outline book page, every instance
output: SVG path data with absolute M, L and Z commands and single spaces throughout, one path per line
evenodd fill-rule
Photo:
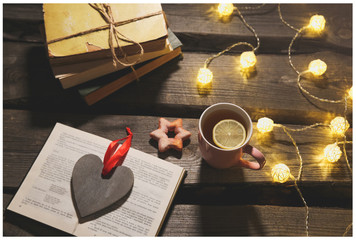
M 70 184 L 72 171 L 77 160 L 84 155 L 88 153 L 96 154 L 102 159 L 110 141 L 106 139 L 90 134 L 87 134 L 79 130 L 57 123 L 18 191 L 9 206 L 8 209 L 51 226 L 72 234 L 77 226 L 78 221 L 74 206 L 72 202 Z
M 131 148 L 123 165 L 130 167 L 135 177 L 133 189 L 129 198 L 120 208 L 97 219 L 83 224 L 79 224 L 71 196 L 70 181 L 73 168 L 77 160 L 84 155 L 90 153 L 98 155 L 102 160 L 107 147 L 111 141 L 95 135 L 57 123 L 20 188 L 10 204 L 8 209 L 69 233 L 80 236 L 120 236 L 124 235 L 133 236 L 156 235 L 168 206 L 184 171 L 181 167 L 169 163 L 150 155 Z
M 153 156 L 131 148 L 123 164 L 131 169 L 134 174 L 134 186 L 130 196 L 126 202 L 116 210 L 101 217 L 93 221 L 78 225 L 75 235 L 81 236 L 86 235 L 93 236 L 101 236 L 105 235 L 112 236 L 155 236 L 158 232 L 161 222 L 165 216 L 166 211 L 179 180 L 184 172 L 182 168 L 157 158 Z

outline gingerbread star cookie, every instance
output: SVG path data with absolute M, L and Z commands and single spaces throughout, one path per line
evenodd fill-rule
M 159 128 L 154 131 L 150 133 L 150 137 L 158 141 L 158 148 L 159 152 L 164 152 L 169 149 L 171 148 L 175 149 L 179 151 L 182 151 L 183 145 L 183 141 L 188 139 L 191 135 L 191 133 L 183 128 L 182 125 L 182 119 L 176 119 L 175 121 L 171 122 L 167 120 L 164 118 L 160 118 L 159 121 Z M 167 134 L 170 130 L 171 131 L 175 133 L 175 137 L 173 138 L 169 138 Z

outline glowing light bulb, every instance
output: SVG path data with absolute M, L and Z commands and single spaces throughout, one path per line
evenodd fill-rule
M 330 144 L 325 147 L 324 151 L 324 155 L 325 159 L 332 163 L 337 162 L 340 158 L 342 154 L 342 153 L 339 147 L 335 142 L 334 144 Z
M 206 85 L 212 82 L 213 77 L 213 73 L 207 68 L 200 68 L 198 74 L 197 79 L 199 84 L 204 85 Z
M 320 76 L 326 72 L 327 67 L 326 63 L 319 59 L 315 60 L 314 60 L 309 63 L 308 70 L 315 76 Z
M 274 121 L 272 119 L 265 117 L 261 118 L 260 118 L 257 123 L 257 128 L 259 132 L 264 133 L 269 132 L 273 130 Z
M 350 99 L 353 99 L 353 87 L 351 87 L 348 91 L 348 95 Z
M 249 69 L 254 67 L 257 61 L 256 57 L 253 51 L 246 51 L 241 54 L 240 59 L 241 68 L 244 69 Z
M 225 3 L 227 4 L 220 3 L 217 10 L 220 16 L 223 17 L 227 17 L 231 15 L 233 13 L 234 7 L 232 3 Z
M 343 136 L 350 126 L 347 120 L 343 117 L 335 117 L 330 123 L 330 128 L 332 133 L 341 136 Z
M 274 166 L 271 171 L 271 174 L 274 182 L 284 183 L 285 182 L 289 179 L 290 175 L 290 169 L 284 164 L 278 164 Z
M 326 21 L 324 17 L 325 16 L 319 15 L 313 15 L 310 19 L 310 21 L 308 27 L 309 27 L 316 32 L 320 32 L 324 30 Z

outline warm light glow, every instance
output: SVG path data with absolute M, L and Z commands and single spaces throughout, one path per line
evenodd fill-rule
M 205 85 L 211 83 L 213 78 L 213 73 L 207 68 L 200 68 L 198 74 L 197 79 L 199 84 Z
M 241 68 L 244 69 L 248 69 L 254 67 L 257 61 L 256 57 L 253 51 L 246 51 L 241 54 L 240 59 Z
M 325 73 L 326 69 L 327 71 L 327 67 L 326 63 L 319 59 L 315 60 L 314 60 L 309 63 L 308 70 L 315 76 L 320 76 Z
M 310 21 L 308 27 L 309 27 L 315 31 L 318 32 L 320 32 L 324 30 L 326 21 L 325 20 L 324 16 L 320 15 L 313 15 L 310 19 Z
M 339 147 L 335 142 L 334 144 L 330 144 L 325 147 L 324 152 L 324 156 L 326 159 L 327 160 L 332 163 L 337 162 L 340 158 L 342 154 L 342 153 Z
M 343 136 L 350 126 L 347 120 L 343 117 L 335 117 L 330 123 L 330 128 L 332 133 L 341 136 Z
M 353 99 L 353 87 L 351 87 L 348 91 L 348 95 L 350 99 Z
M 234 7 L 232 3 L 228 3 L 224 4 L 220 3 L 218 6 L 218 12 L 221 17 L 225 17 L 229 16 L 233 13 Z
M 289 179 L 290 175 L 290 169 L 284 164 L 276 164 L 272 169 L 271 174 L 274 182 L 284 183 L 285 182 Z
M 264 133 L 269 132 L 273 130 L 273 127 L 274 123 L 272 119 L 265 117 L 261 118 L 260 118 L 257 123 L 257 128 L 259 132 Z

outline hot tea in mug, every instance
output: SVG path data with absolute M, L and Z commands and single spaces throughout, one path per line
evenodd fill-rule
M 236 148 L 241 146 L 245 142 L 246 136 L 246 128 L 247 124 L 240 115 L 233 111 L 227 109 L 218 110 L 208 115 L 205 120 L 202 124 L 202 130 L 203 134 L 208 142 L 217 147 L 225 149 Z
M 230 103 L 217 103 L 207 108 L 202 114 L 199 120 L 199 133 L 198 137 L 200 150 L 205 161 L 214 168 L 228 168 L 234 166 L 239 166 L 257 170 L 262 168 L 265 163 L 265 159 L 262 153 L 257 149 L 248 144 L 249 143 L 253 130 L 252 122 L 247 112 L 238 106 Z M 249 154 L 255 158 L 258 162 L 253 162 L 242 159 L 243 152 Z

